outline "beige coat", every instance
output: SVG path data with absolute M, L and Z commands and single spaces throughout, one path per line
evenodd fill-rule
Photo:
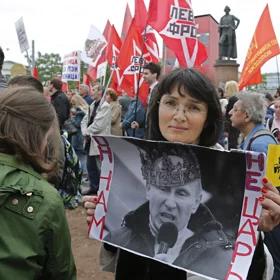
M 111 134 L 114 135 L 118 136 L 122 136 L 122 129 L 120 125 L 121 121 L 121 106 L 118 101 L 111 101 L 110 103 L 111 109 L 111 113 L 112 117 L 111 122 Z
M 88 126 L 88 119 L 89 119 L 94 107 L 94 101 L 90 106 L 90 108 L 88 113 L 86 114 L 81 123 L 81 129 L 83 136 L 109 135 L 111 134 L 111 111 L 110 104 L 105 101 L 100 106 L 97 110 L 96 115 L 92 124 Z M 99 151 L 96 143 L 92 137 L 89 151 L 89 155 L 91 156 L 95 155 L 99 155 Z

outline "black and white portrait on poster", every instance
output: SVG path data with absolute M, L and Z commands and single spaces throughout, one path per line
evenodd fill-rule
M 264 171 L 264 155 L 256 153 L 226 152 L 196 146 L 161 142 L 139 140 L 128 138 L 106 137 L 94 137 L 99 146 L 102 163 L 99 194 L 95 215 L 90 230 L 90 237 L 95 238 L 129 251 L 212 279 L 246 279 L 248 271 L 257 241 L 257 223 L 261 210 L 257 199 L 260 195 L 260 184 Z

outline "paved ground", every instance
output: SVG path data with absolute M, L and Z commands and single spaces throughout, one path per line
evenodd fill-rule
M 72 240 L 72 248 L 76 263 L 78 275 L 77 280 L 114 280 L 113 274 L 109 273 L 105 273 L 100 271 L 98 265 L 98 254 L 100 246 L 100 242 L 94 240 L 90 240 L 87 236 L 87 227 L 85 215 L 85 210 L 81 207 L 79 207 L 74 210 L 66 210 L 67 219 L 68 219 Z

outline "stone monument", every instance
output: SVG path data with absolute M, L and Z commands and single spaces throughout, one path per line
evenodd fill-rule
M 216 61 L 215 67 L 216 71 L 216 85 L 219 86 L 229 80 L 233 80 L 238 81 L 238 69 L 239 65 L 236 61 L 237 56 L 236 37 L 235 31 L 240 23 L 239 19 L 233 15 L 230 14 L 230 7 L 226 6 L 224 10 L 225 14 L 220 20 L 219 27 L 219 57 Z

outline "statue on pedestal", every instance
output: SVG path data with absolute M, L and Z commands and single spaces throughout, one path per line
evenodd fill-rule
M 225 59 L 230 60 L 230 58 L 237 58 L 236 36 L 235 31 L 239 25 L 240 21 L 238 18 L 233 15 L 229 14 L 230 10 L 230 6 L 226 6 L 224 10 L 225 11 L 225 15 L 220 19 L 219 30 L 220 35 L 219 44 L 219 60 L 221 60 Z

